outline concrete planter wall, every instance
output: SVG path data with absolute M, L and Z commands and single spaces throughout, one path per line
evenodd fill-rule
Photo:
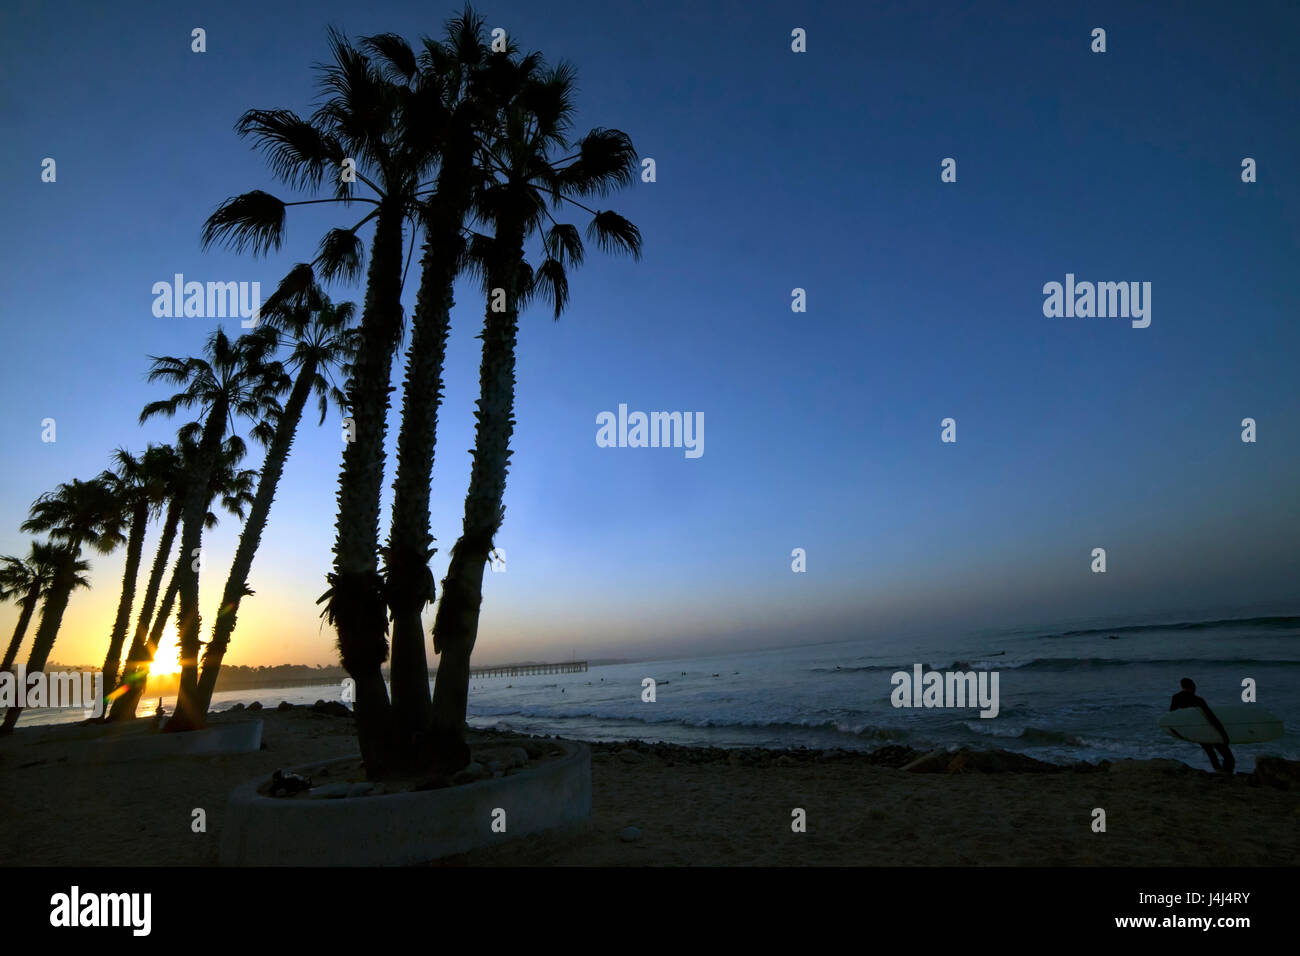
M 553 741 L 564 749 L 564 755 L 528 767 L 516 774 L 442 789 L 395 794 L 324 799 L 293 799 L 265 797 L 256 791 L 263 780 L 247 782 L 232 793 L 226 811 L 220 854 L 222 865 L 333 865 L 354 866 L 407 865 L 421 863 L 544 830 L 581 826 L 591 814 L 590 749 L 579 742 Z M 494 812 L 504 809 L 506 832 L 493 832 Z M 346 765 L 356 758 L 345 758 L 312 767 Z M 310 769 L 300 768 L 296 772 L 310 774 Z
M 228 723 L 199 730 L 181 733 L 127 733 L 109 736 L 92 742 L 86 750 L 89 762 L 127 762 L 158 759 L 181 756 L 211 756 L 259 752 L 261 746 L 263 723 L 260 719 Z

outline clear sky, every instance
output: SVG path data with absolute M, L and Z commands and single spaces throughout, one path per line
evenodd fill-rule
M 477 660 L 658 656 L 934 628 L 1107 617 L 1294 601 L 1300 567 L 1297 234 L 1300 212 L 1296 172 L 1300 13 L 1294 4 L 1187 4 L 1165 13 L 1125 3 L 839 4 L 491 0 L 477 9 L 525 46 L 578 65 L 581 127 L 620 127 L 658 173 L 608 202 L 644 232 L 642 262 L 593 255 L 571 279 L 572 307 L 557 324 L 540 308 L 524 315 L 519 344 L 517 429 L 502 534 L 506 573 L 487 575 Z M 456 6 L 429 2 L 120 4 L 9 1 L 0 14 L 2 219 L 0 553 L 26 553 L 19 527 L 32 500 L 61 481 L 98 474 L 113 448 L 171 439 L 173 423 L 135 424 L 140 407 L 164 392 L 144 382 L 148 355 L 197 353 L 214 322 L 153 316 L 151 286 L 179 272 L 194 280 L 275 282 L 348 214 L 291 211 L 286 247 L 266 260 L 199 248 L 201 224 L 223 198 L 254 188 L 284 191 L 231 126 L 248 107 L 310 109 L 327 24 L 365 33 L 437 34 Z M 306 422 L 289 461 L 227 661 L 240 664 L 337 662 L 333 632 L 316 618 L 331 550 L 341 440 L 336 411 L 322 429 Z M 457 534 L 469 467 L 482 302 L 468 283 L 457 292 L 433 491 L 438 579 Z M 92 556 L 94 588 L 73 598 L 53 660 L 99 663 L 119 593 L 122 555 Z M 1137 330 L 1122 318 L 1045 318 L 1043 285 L 1077 280 L 1151 282 L 1151 326 Z M 596 446 L 597 414 L 627 408 L 704 413 L 704 452 Z M 202 613 L 209 626 L 238 530 L 231 518 L 207 540 Z M 1092 548 L 1107 549 L 1107 574 L 1090 573 Z M 943 418 L 957 420 L 957 443 L 940 443 Z M 807 549 L 807 573 L 791 572 L 792 548 Z M 1241 442 L 1242 418 L 1258 421 L 1258 442 Z M 1107 52 L 1090 52 L 1092 28 L 1107 30 Z M 1241 182 L 1242 158 L 1257 160 L 1258 182 Z M 57 160 L 57 182 L 41 183 L 42 158 Z M 192 28 L 206 29 L 207 52 L 191 53 Z M 943 158 L 957 160 L 957 182 L 940 182 Z M 791 52 L 792 29 L 807 30 L 807 53 Z M 40 441 L 45 417 L 57 420 L 57 442 Z M 806 289 L 807 312 L 792 312 L 792 289 Z M 333 296 L 360 300 L 361 288 L 338 286 Z M 0 608 L 3 641 L 17 614 Z

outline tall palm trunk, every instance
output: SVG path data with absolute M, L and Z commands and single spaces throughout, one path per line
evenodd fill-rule
M 391 672 L 392 704 L 399 745 L 417 748 L 416 741 L 428 732 L 432 713 L 422 612 L 434 598 L 434 586 L 429 564 L 431 541 L 429 503 L 439 409 L 443 390 L 443 374 L 457 261 L 461 251 L 460 228 L 465 211 L 453 208 L 428 223 L 428 236 L 421 262 L 421 274 L 405 380 L 387 564 L 386 593 L 393 624 Z
M 126 560 L 123 577 L 122 590 L 103 669 L 104 687 L 115 688 L 135 593 L 140 561 L 149 514 L 149 505 L 145 500 L 134 505 L 129 533 Z
M 7 648 L 3 659 L 0 663 L 0 672 L 7 672 L 12 670 L 14 661 L 32 617 L 40 596 L 41 582 L 34 582 L 24 597 L 20 606 L 20 614 L 10 642 Z
M 503 518 L 503 502 L 514 422 L 515 356 L 518 322 L 517 297 L 523 238 L 521 228 L 504 228 L 498 233 L 507 257 L 489 272 L 489 289 L 506 289 L 505 311 L 493 312 L 490 299 L 484 323 L 476 433 L 470 481 L 465 503 L 462 535 L 453 548 L 434 625 L 434 651 L 440 654 L 433 705 L 433 741 L 438 765 L 447 769 L 463 766 L 469 761 L 469 749 L 464 739 L 471 656 L 477 635 L 484 569 Z
M 330 612 L 337 631 L 342 664 L 355 682 L 355 707 L 360 747 L 368 776 L 378 777 L 392 764 L 392 711 L 380 667 L 388 656 L 386 606 L 378 567 L 379 503 L 383 480 L 384 444 L 393 353 L 400 339 L 401 315 L 402 212 L 400 206 L 381 208 L 376 224 L 361 325 L 361 338 L 348 389 L 348 404 L 355 436 L 345 445 L 339 483 L 335 554 Z
M 178 496 L 169 503 L 156 556 L 153 565 L 121 680 L 127 687 L 127 692 L 115 699 L 106 719 L 112 721 L 130 720 L 134 717 L 154 651 L 149 650 L 149 634 L 163 577 L 169 565 L 181 514 L 182 502 Z M 171 590 L 171 596 L 167 602 L 167 614 L 174 599 L 175 591 Z M 106 681 L 105 687 L 113 686 Z
M 177 598 L 180 583 L 181 565 L 188 561 L 182 552 L 177 558 L 167 587 L 137 661 L 136 678 L 125 674 L 123 681 L 127 688 L 123 695 L 115 701 L 110 714 L 110 721 L 129 720 L 134 718 L 140 700 L 146 688 L 149 671 L 157 652 Z
M 57 572 L 43 604 L 39 623 L 27 664 L 27 675 L 43 671 L 56 638 L 76 580 L 75 567 L 80 549 L 80 539 L 74 539 L 68 546 L 67 560 Z M 0 728 L 1 735 L 12 731 L 23 708 L 13 706 L 8 709 Z
M 245 522 L 223 593 L 212 636 L 203 654 L 203 665 L 194 710 L 201 718 L 206 716 L 220 668 L 234 628 L 240 603 L 247 590 L 247 581 L 296 432 L 316 374 L 316 363 L 307 361 L 301 368 L 283 412 L 278 421 L 268 450 L 248 517 Z
M 204 521 L 207 512 L 210 478 L 220 447 L 226 424 L 227 407 L 219 400 L 209 412 L 194 460 L 192 473 L 187 477 L 181 525 L 181 556 L 178 566 L 179 623 L 181 675 L 176 708 L 163 730 L 174 733 L 203 727 L 203 715 L 195 707 L 198 690 L 198 660 L 200 643 L 199 588 L 199 552 Z

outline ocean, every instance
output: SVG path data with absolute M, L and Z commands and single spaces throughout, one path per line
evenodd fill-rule
M 1261 752 L 1300 760 L 1300 616 L 1273 617 L 1048 630 L 986 630 L 959 636 L 938 633 L 928 638 L 871 639 L 770 650 L 594 666 L 584 673 L 473 680 L 469 705 L 470 725 L 596 741 L 634 739 L 703 746 L 873 749 L 891 743 L 917 748 L 998 747 L 1054 762 L 1132 758 L 1172 758 L 1210 769 L 1201 747 L 1170 737 L 1155 724 L 1184 677 L 1191 677 L 1210 706 L 1240 702 L 1244 678 L 1254 679 L 1258 703 L 1283 720 L 1288 732 L 1278 741 L 1233 747 L 1239 770 L 1250 771 Z M 978 708 L 895 708 L 891 702 L 893 672 L 911 672 L 916 663 L 928 670 L 997 672 L 1000 708 L 996 717 L 980 718 Z M 336 686 L 230 691 L 216 695 L 214 710 L 257 700 L 269 708 L 283 700 L 298 704 L 339 697 Z M 26 713 L 22 721 L 35 723 L 80 719 L 78 712 Z M 643 702 L 643 679 L 655 680 L 655 702 Z M 157 698 L 145 697 L 140 713 L 152 710 Z

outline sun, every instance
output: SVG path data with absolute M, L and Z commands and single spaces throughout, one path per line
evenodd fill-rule
M 164 639 L 158 646 L 153 662 L 150 666 L 149 673 L 154 676 L 165 676 L 179 673 L 181 669 L 179 662 L 178 636 L 173 628 L 170 639 Z

